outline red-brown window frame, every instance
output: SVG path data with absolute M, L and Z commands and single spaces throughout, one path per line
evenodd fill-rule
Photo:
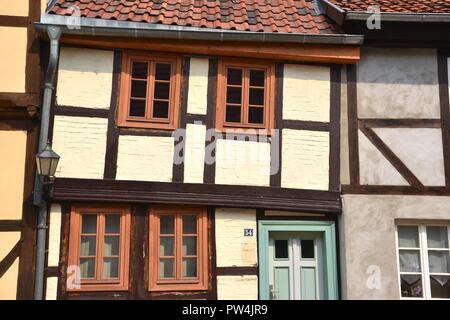
M 208 290 L 208 242 L 207 214 L 206 209 L 202 207 L 186 206 L 179 207 L 175 206 L 153 206 L 149 212 L 149 280 L 149 291 L 179 291 Z M 158 279 L 159 269 L 159 236 L 160 232 L 159 219 L 159 215 L 176 215 L 176 219 L 183 215 L 194 215 L 198 215 L 197 230 L 197 272 L 198 276 L 197 279 Z M 177 236 L 175 236 L 175 256 L 180 260 L 180 255 L 176 252 L 181 250 L 182 243 L 180 239 L 182 237 L 181 224 L 176 222 L 175 225 Z M 181 264 L 175 263 L 176 274 L 181 274 Z
M 178 121 L 180 105 L 181 66 L 181 57 L 177 55 L 156 53 L 143 52 L 123 51 L 121 74 L 120 79 L 120 92 L 117 123 L 119 127 L 144 128 L 154 129 L 173 130 L 178 127 Z M 146 103 L 146 118 L 129 116 L 131 92 L 132 61 L 137 61 L 159 63 L 167 63 L 172 65 L 170 80 L 170 84 L 168 120 L 160 119 L 152 119 L 149 117 L 151 110 L 149 107 L 152 99 L 149 94 L 150 90 L 154 85 L 154 68 L 150 68 L 147 79 L 148 83 Z
M 275 63 L 268 61 L 262 61 L 256 62 L 243 59 L 224 58 L 219 60 L 218 67 L 216 114 L 216 129 L 224 133 L 228 129 L 235 129 L 239 128 L 248 129 L 255 129 L 259 133 L 270 134 L 274 127 L 275 117 L 274 113 L 275 105 Z M 245 69 L 264 69 L 265 73 L 264 114 L 264 124 L 258 124 L 248 123 L 248 112 L 249 106 L 247 97 L 249 89 L 248 75 Z M 244 83 L 242 84 L 244 93 L 242 97 L 243 101 L 241 111 L 241 123 L 236 123 L 226 122 L 226 101 L 227 79 L 227 68 L 233 68 L 244 69 Z
M 68 288 L 65 291 L 123 291 L 128 290 L 129 276 L 130 240 L 131 218 L 130 208 L 128 206 L 112 205 L 77 205 L 72 207 L 70 217 L 70 232 L 69 239 L 68 266 L 75 265 L 79 265 L 79 259 L 81 224 L 82 214 L 103 214 L 103 222 L 104 220 L 104 214 L 120 212 L 121 217 L 120 230 L 119 268 L 118 266 L 119 277 L 117 280 L 113 279 L 109 280 L 103 279 L 81 280 L 80 289 Z M 97 223 L 96 261 L 96 271 L 98 271 L 99 261 L 103 254 L 97 252 L 103 250 L 104 236 L 104 223 L 102 228 L 101 224 Z

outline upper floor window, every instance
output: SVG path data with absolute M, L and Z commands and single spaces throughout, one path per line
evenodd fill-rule
M 142 54 L 132 54 L 124 53 L 122 64 L 120 100 L 118 119 L 118 126 L 163 129 L 175 129 L 177 126 L 179 106 L 180 74 L 180 58 L 178 57 L 167 55 L 162 56 Z
M 149 290 L 206 290 L 208 278 L 207 223 L 206 210 L 199 208 L 194 208 L 158 207 L 153 207 L 150 213 L 150 274 L 149 276 L 150 282 Z
M 67 291 L 72 291 L 76 290 L 87 291 L 127 290 L 128 286 L 129 260 L 130 234 L 130 210 L 126 207 L 107 206 L 103 207 L 90 206 L 88 207 L 73 207 L 71 214 L 71 222 L 69 246 L 69 253 L 68 266 L 73 268 L 74 265 L 78 270 L 75 273 L 79 279 L 70 285 L 68 280 Z
M 270 130 L 273 126 L 274 120 L 274 65 L 271 63 L 263 63 L 243 62 L 239 60 L 229 59 L 219 60 L 218 79 L 217 108 L 216 113 L 216 127 L 222 131 L 228 128 L 245 128 Z
M 400 277 L 401 297 L 406 298 L 422 298 L 429 299 L 436 298 L 450 299 L 450 248 L 449 244 L 450 232 L 450 227 L 447 225 L 424 225 L 401 225 L 397 226 L 397 239 Z

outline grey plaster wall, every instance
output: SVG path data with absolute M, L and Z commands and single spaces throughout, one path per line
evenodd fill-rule
M 383 195 L 343 195 L 343 212 L 341 220 L 342 227 L 341 256 L 343 280 L 342 287 L 343 299 L 400 299 L 395 239 L 395 225 L 397 219 L 412 219 L 422 222 L 430 220 L 441 220 L 450 221 L 450 197 L 436 196 L 405 196 Z M 380 287 L 369 289 L 367 282 L 372 274 L 367 273 L 370 268 L 379 268 L 380 274 Z

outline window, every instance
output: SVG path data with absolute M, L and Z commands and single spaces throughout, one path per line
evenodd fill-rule
M 175 129 L 177 125 L 179 108 L 180 66 L 180 58 L 168 55 L 161 56 L 137 54 L 129 54 L 125 53 L 122 62 L 120 101 L 118 117 L 118 125 L 126 127 L 151 128 L 158 129 Z
M 70 227 L 69 253 L 68 266 L 79 266 L 80 288 L 67 286 L 67 291 L 79 290 L 84 291 L 128 290 L 129 258 L 130 236 L 130 211 L 128 207 L 94 206 L 87 207 L 72 207 Z
M 208 257 L 207 246 L 207 221 L 206 210 L 199 208 L 189 208 L 185 207 L 181 208 L 171 207 L 153 207 L 150 213 L 150 276 L 149 274 L 150 283 L 149 290 L 159 291 L 166 290 L 207 290 Z
M 421 298 L 430 299 L 435 298 L 446 299 L 450 299 L 450 249 L 449 245 L 450 231 L 449 226 L 443 225 L 399 225 L 397 228 L 397 236 L 398 254 L 400 277 L 401 297 L 406 298 Z
M 269 130 L 273 128 L 274 120 L 274 65 L 265 63 L 246 63 L 236 60 L 220 60 L 219 65 L 216 122 L 216 127 L 220 130 L 224 131 L 228 128 L 248 128 L 260 130 Z

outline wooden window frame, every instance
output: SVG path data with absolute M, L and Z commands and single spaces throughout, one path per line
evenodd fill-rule
M 119 127 L 144 128 L 152 129 L 173 130 L 178 127 L 180 103 L 181 71 L 181 58 L 179 55 L 142 52 L 127 51 L 123 53 L 120 81 L 120 93 L 118 111 L 118 118 L 117 123 Z M 162 119 L 151 119 L 151 108 L 149 103 L 153 101 L 154 73 L 154 68 L 150 68 L 147 78 L 147 93 L 145 113 L 145 118 L 129 116 L 132 72 L 132 61 L 140 61 L 152 63 L 167 63 L 172 65 L 170 80 L 170 84 L 168 120 Z
M 262 61 L 256 62 L 242 59 L 224 58 L 218 61 L 217 97 L 216 106 L 216 129 L 221 132 L 225 132 L 229 129 L 255 129 L 258 133 L 269 134 L 274 127 L 275 119 L 275 63 L 268 61 Z M 244 92 L 242 98 L 241 119 L 240 123 L 225 122 L 226 112 L 227 67 L 244 69 L 244 83 L 242 84 Z M 264 86 L 265 90 L 264 97 L 264 124 L 258 124 L 248 123 L 248 109 L 249 111 L 248 96 L 249 88 L 248 69 L 264 69 L 265 73 L 265 82 Z
M 119 276 L 117 280 L 114 279 L 108 280 L 103 279 L 81 280 L 80 289 L 73 289 L 67 288 L 67 292 L 78 291 L 123 291 L 128 290 L 129 278 L 130 243 L 131 221 L 131 215 L 129 206 L 111 205 L 77 205 L 72 207 L 70 217 L 69 253 L 68 254 L 68 266 L 75 265 L 79 265 L 80 238 L 81 230 L 81 224 L 82 214 L 89 214 L 102 215 L 100 218 L 100 223 L 97 223 L 96 256 L 96 271 L 98 271 L 102 255 L 104 240 L 102 236 L 104 233 L 104 215 L 110 212 L 120 212 L 121 217 L 120 230 L 119 266 L 118 268 Z
M 148 291 L 179 291 L 208 290 L 208 238 L 207 215 L 206 208 L 190 206 L 158 206 L 151 207 L 149 214 L 149 280 L 150 278 Z M 159 241 L 160 237 L 159 224 L 159 215 L 176 215 L 175 230 L 175 269 L 176 275 L 181 274 L 181 263 L 176 263 L 183 257 L 179 254 L 182 244 L 182 236 L 181 223 L 177 222 L 182 215 L 188 215 L 193 214 L 198 215 L 197 230 L 197 272 L 198 276 L 197 279 L 166 279 L 162 280 L 158 279 L 159 269 Z

